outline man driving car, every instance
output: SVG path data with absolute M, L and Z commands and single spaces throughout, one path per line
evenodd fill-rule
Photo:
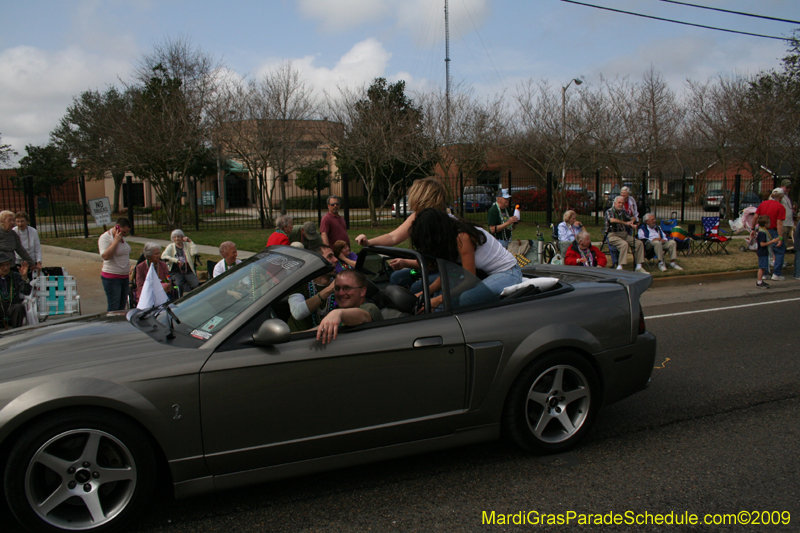
M 334 281 L 334 291 L 337 308 L 327 313 L 320 323 L 317 329 L 317 339 L 326 345 L 336 339 L 341 326 L 354 326 L 370 322 L 381 320 L 382 316 L 380 310 L 376 305 L 366 302 L 367 281 L 364 275 L 358 271 L 350 269 L 339 272 Z

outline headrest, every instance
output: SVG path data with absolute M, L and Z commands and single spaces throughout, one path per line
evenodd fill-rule
M 404 288 L 398 285 L 390 285 L 382 289 L 384 305 L 402 312 L 412 314 L 417 301 L 417 297 L 407 289 Z

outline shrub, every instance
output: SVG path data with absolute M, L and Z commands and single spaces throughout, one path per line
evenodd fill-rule
M 193 223 L 195 222 L 195 211 L 187 206 L 178 207 L 178 214 L 177 218 L 179 219 L 181 225 Z M 165 211 L 162 209 L 158 209 L 152 211 L 153 215 L 152 218 L 155 223 L 162 225 L 167 225 L 167 219 Z

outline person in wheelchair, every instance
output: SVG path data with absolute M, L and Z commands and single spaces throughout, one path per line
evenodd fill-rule
M 180 290 L 182 294 L 195 289 L 199 286 L 199 281 L 194 269 L 194 261 L 196 254 L 196 247 L 190 238 L 186 236 L 182 230 L 177 229 L 172 232 L 171 237 L 172 242 L 167 246 L 162 255 L 162 259 L 167 262 L 170 269 L 170 275 L 175 284 Z
M 667 271 L 664 259 L 664 250 L 670 252 L 670 267 L 677 270 L 684 270 L 676 263 L 677 255 L 677 243 L 673 240 L 668 239 L 652 213 L 646 213 L 643 218 L 644 223 L 639 229 L 638 233 L 639 237 L 645 244 L 646 249 L 644 253 L 647 253 L 647 248 L 652 248 L 653 252 L 658 260 L 658 266 L 661 271 Z
M 165 262 L 161 260 L 161 247 L 158 243 L 147 242 L 143 248 L 143 253 L 145 260 L 138 264 L 135 268 L 135 297 L 138 302 L 145 283 L 146 278 L 151 265 L 155 266 L 157 276 L 167 295 L 175 296 L 173 289 L 173 283 L 169 276 L 169 268 Z
M 581 231 L 566 251 L 565 260 L 565 265 L 598 267 L 602 268 L 607 265 L 607 260 L 604 254 L 596 247 L 591 244 L 591 235 L 585 231 Z
M 0 316 L 5 330 L 22 326 L 26 315 L 22 297 L 31 294 L 32 288 L 26 278 L 29 268 L 27 261 L 22 263 L 18 272 L 12 272 L 11 269 L 15 261 L 14 252 L 1 252 L 0 257 Z

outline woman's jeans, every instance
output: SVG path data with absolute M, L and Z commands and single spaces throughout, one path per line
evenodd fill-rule
M 495 273 L 482 280 L 480 284 L 476 287 L 468 290 L 459 296 L 458 306 L 466 306 L 488 301 L 495 296 L 499 296 L 506 287 L 517 284 L 522 282 L 522 276 L 521 269 L 518 265 L 514 265 L 513 267 L 505 271 Z
M 127 303 L 129 291 L 129 278 L 111 278 L 101 277 L 103 287 L 107 297 L 107 311 L 113 311 L 125 309 Z

